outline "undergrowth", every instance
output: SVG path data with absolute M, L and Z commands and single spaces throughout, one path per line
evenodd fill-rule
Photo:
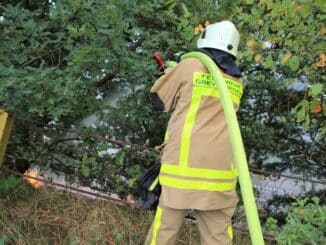
M 13 181 L 15 188 L 0 188 L 0 244 L 91 244 L 124 245 L 128 244 L 133 245 L 143 244 L 148 230 L 152 222 L 154 213 L 122 205 L 115 205 L 103 200 L 95 200 L 69 193 L 58 192 L 49 187 L 37 190 L 29 186 L 22 182 Z M 195 224 L 185 221 L 178 238 L 177 245 L 187 244 L 191 245 L 199 244 L 199 236 L 197 228 Z M 249 244 L 248 238 L 239 234 L 235 233 L 235 239 L 234 244 Z

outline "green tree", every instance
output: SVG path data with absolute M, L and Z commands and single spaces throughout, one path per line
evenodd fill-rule
M 325 153 L 325 87 L 322 83 L 324 76 L 323 64 L 318 63 L 325 51 L 325 30 L 322 24 L 325 14 L 322 10 L 324 5 L 323 1 L 289 1 L 247 1 L 236 8 L 238 26 L 241 28 L 243 37 L 242 50 L 239 63 L 244 73 L 244 79 L 246 87 L 246 94 L 240 115 L 240 119 L 248 154 L 253 164 L 259 168 L 263 167 L 280 170 L 289 169 L 293 172 L 309 176 L 325 176 L 325 162 L 322 157 Z M 277 160 L 268 160 L 272 156 Z M 263 164 L 268 162 L 273 164 Z

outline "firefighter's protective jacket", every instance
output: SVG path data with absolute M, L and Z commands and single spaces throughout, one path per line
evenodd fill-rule
M 219 92 L 214 81 L 204 65 L 198 59 L 189 58 L 183 60 L 176 66 L 155 82 L 151 90 L 151 96 L 153 104 L 164 112 L 172 112 L 166 131 L 165 144 L 162 154 L 160 175 L 159 180 L 162 187 L 162 193 L 160 199 L 160 204 L 177 209 L 187 209 L 210 210 L 228 207 L 236 205 L 238 198 L 235 191 L 237 172 L 232 161 L 232 151 L 224 113 L 220 100 Z M 242 84 L 240 78 L 232 77 L 222 72 L 236 110 L 239 105 L 242 94 Z

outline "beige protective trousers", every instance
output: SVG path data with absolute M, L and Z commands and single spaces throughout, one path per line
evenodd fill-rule
M 230 207 L 218 210 L 194 210 L 200 234 L 201 245 L 231 245 L 233 236 L 231 224 L 231 218 L 236 207 Z M 167 207 L 163 207 L 159 205 L 156 212 L 154 220 L 146 238 L 145 245 L 173 245 L 176 241 L 177 234 L 183 222 L 185 216 L 189 210 L 185 209 L 174 209 Z

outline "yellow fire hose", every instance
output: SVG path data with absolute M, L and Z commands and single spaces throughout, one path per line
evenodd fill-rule
M 242 197 L 251 240 L 253 245 L 263 245 L 264 242 L 259 219 L 253 191 L 245 152 L 243 144 L 240 130 L 233 104 L 223 77 L 216 65 L 215 62 L 206 55 L 200 52 L 191 52 L 182 56 L 182 59 L 191 58 L 197 58 L 204 64 L 215 81 L 220 94 L 221 100 L 225 115 L 232 147 L 234 160 L 236 164 Z

